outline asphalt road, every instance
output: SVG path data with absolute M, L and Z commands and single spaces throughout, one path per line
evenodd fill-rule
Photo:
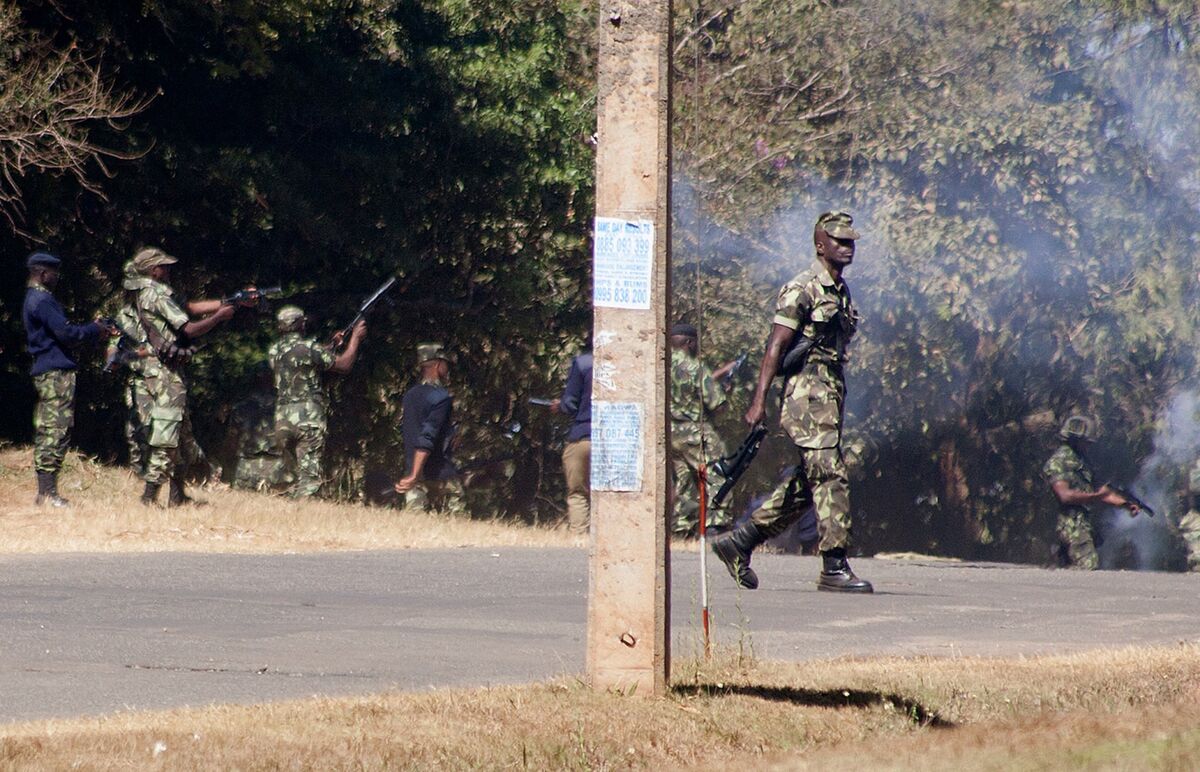
M 583 671 L 587 557 L 582 550 L 502 548 L 261 556 L 160 553 L 152 554 L 9 556 L 0 558 L 0 721 L 224 702 L 249 702 L 402 689 L 522 682 Z M 1053 571 L 1018 566 L 855 559 L 855 571 L 877 584 L 873 596 L 846 596 L 815 591 L 818 558 L 755 555 L 762 586 L 755 592 L 737 591 L 719 563 L 710 566 L 717 640 L 750 645 L 759 657 L 789 659 L 882 654 L 916 655 L 1031 654 L 1116 646 L 1197 640 L 1200 625 L 1200 576 L 1158 573 Z M 677 655 L 700 651 L 697 552 L 673 555 L 673 646 Z

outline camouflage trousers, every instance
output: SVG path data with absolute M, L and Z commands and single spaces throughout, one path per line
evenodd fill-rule
M 150 398 L 148 443 L 149 453 L 144 478 L 147 483 L 161 484 L 183 472 L 184 450 L 191 452 L 194 445 L 187 408 L 187 387 L 181 373 L 165 368 L 159 368 L 143 377 L 144 385 Z
M 767 538 L 780 534 L 801 517 L 810 506 L 815 509 L 819 534 L 819 550 L 823 552 L 848 547 L 851 528 L 849 501 L 849 484 L 845 465 L 840 447 L 815 449 L 798 447 L 799 461 L 794 474 L 787 480 L 779 484 L 751 516 L 751 520 Z
M 699 521 L 700 501 L 698 478 L 700 468 L 724 455 L 724 445 L 714 433 L 708 437 L 704 447 L 694 435 L 679 441 L 673 431 L 670 456 L 672 480 L 672 517 L 669 525 L 672 532 L 678 534 L 690 533 L 698 528 Z M 733 518 L 724 507 L 717 511 L 707 506 L 706 511 L 707 527 L 727 527 Z M 709 503 L 724 481 L 723 477 L 709 467 L 707 475 L 706 493 Z
M 1192 508 L 1179 521 L 1176 527 L 1187 553 L 1188 572 L 1200 572 L 1200 512 Z
M 316 497 L 324 481 L 322 464 L 324 449 L 327 437 L 327 426 L 324 422 L 308 421 L 294 423 L 281 414 L 277 407 L 275 430 L 276 443 L 282 454 L 284 473 L 294 480 L 289 490 L 289 495 L 294 498 Z
M 60 470 L 67 450 L 74 421 L 76 374 L 75 370 L 52 370 L 32 376 L 38 399 L 33 417 L 35 437 L 34 444 L 34 467 L 37 472 L 56 473 Z
M 427 512 L 433 512 L 465 517 L 470 516 L 466 506 L 463 486 L 461 480 L 456 477 L 445 480 L 421 480 L 405 494 L 404 508 Z
M 125 391 L 126 412 L 125 437 L 129 452 L 130 465 L 139 476 L 144 476 L 150 455 L 149 438 L 153 400 L 143 378 L 139 375 L 134 375 L 128 381 Z
M 236 489 L 248 490 L 267 491 L 282 484 L 285 479 L 283 457 L 278 455 L 258 455 L 260 456 L 238 457 L 236 461 L 236 468 L 232 485 Z
M 1099 563 L 1098 555 L 1094 539 L 1093 529 L 1089 515 L 1084 511 L 1059 512 L 1056 528 L 1057 544 L 1055 550 L 1055 556 L 1059 566 L 1088 570 L 1097 570 Z

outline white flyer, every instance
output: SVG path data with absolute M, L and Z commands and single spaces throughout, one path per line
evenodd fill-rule
M 592 401 L 591 453 L 590 471 L 592 491 L 641 491 L 643 484 L 643 439 L 644 411 L 641 403 Z
M 649 309 L 654 255 L 654 223 L 648 220 L 632 221 L 616 218 L 596 217 L 594 234 L 593 306 L 632 309 Z

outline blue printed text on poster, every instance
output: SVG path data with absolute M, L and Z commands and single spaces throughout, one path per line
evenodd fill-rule
M 593 281 L 593 305 L 598 306 L 631 309 L 649 309 L 654 255 L 654 225 L 651 220 L 629 221 L 625 219 L 597 217 L 595 221 Z
M 591 447 L 591 489 L 599 491 L 638 491 L 642 490 L 644 409 L 641 403 L 592 401 Z

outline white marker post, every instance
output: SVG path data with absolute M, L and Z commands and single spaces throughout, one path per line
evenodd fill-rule
M 672 2 L 656 0 L 622 0 L 600 4 L 595 245 L 594 250 L 594 344 L 591 487 L 592 538 L 589 571 L 587 674 L 593 688 L 664 694 L 669 678 L 669 558 L 666 525 L 668 424 L 666 339 L 670 272 L 670 51 Z

